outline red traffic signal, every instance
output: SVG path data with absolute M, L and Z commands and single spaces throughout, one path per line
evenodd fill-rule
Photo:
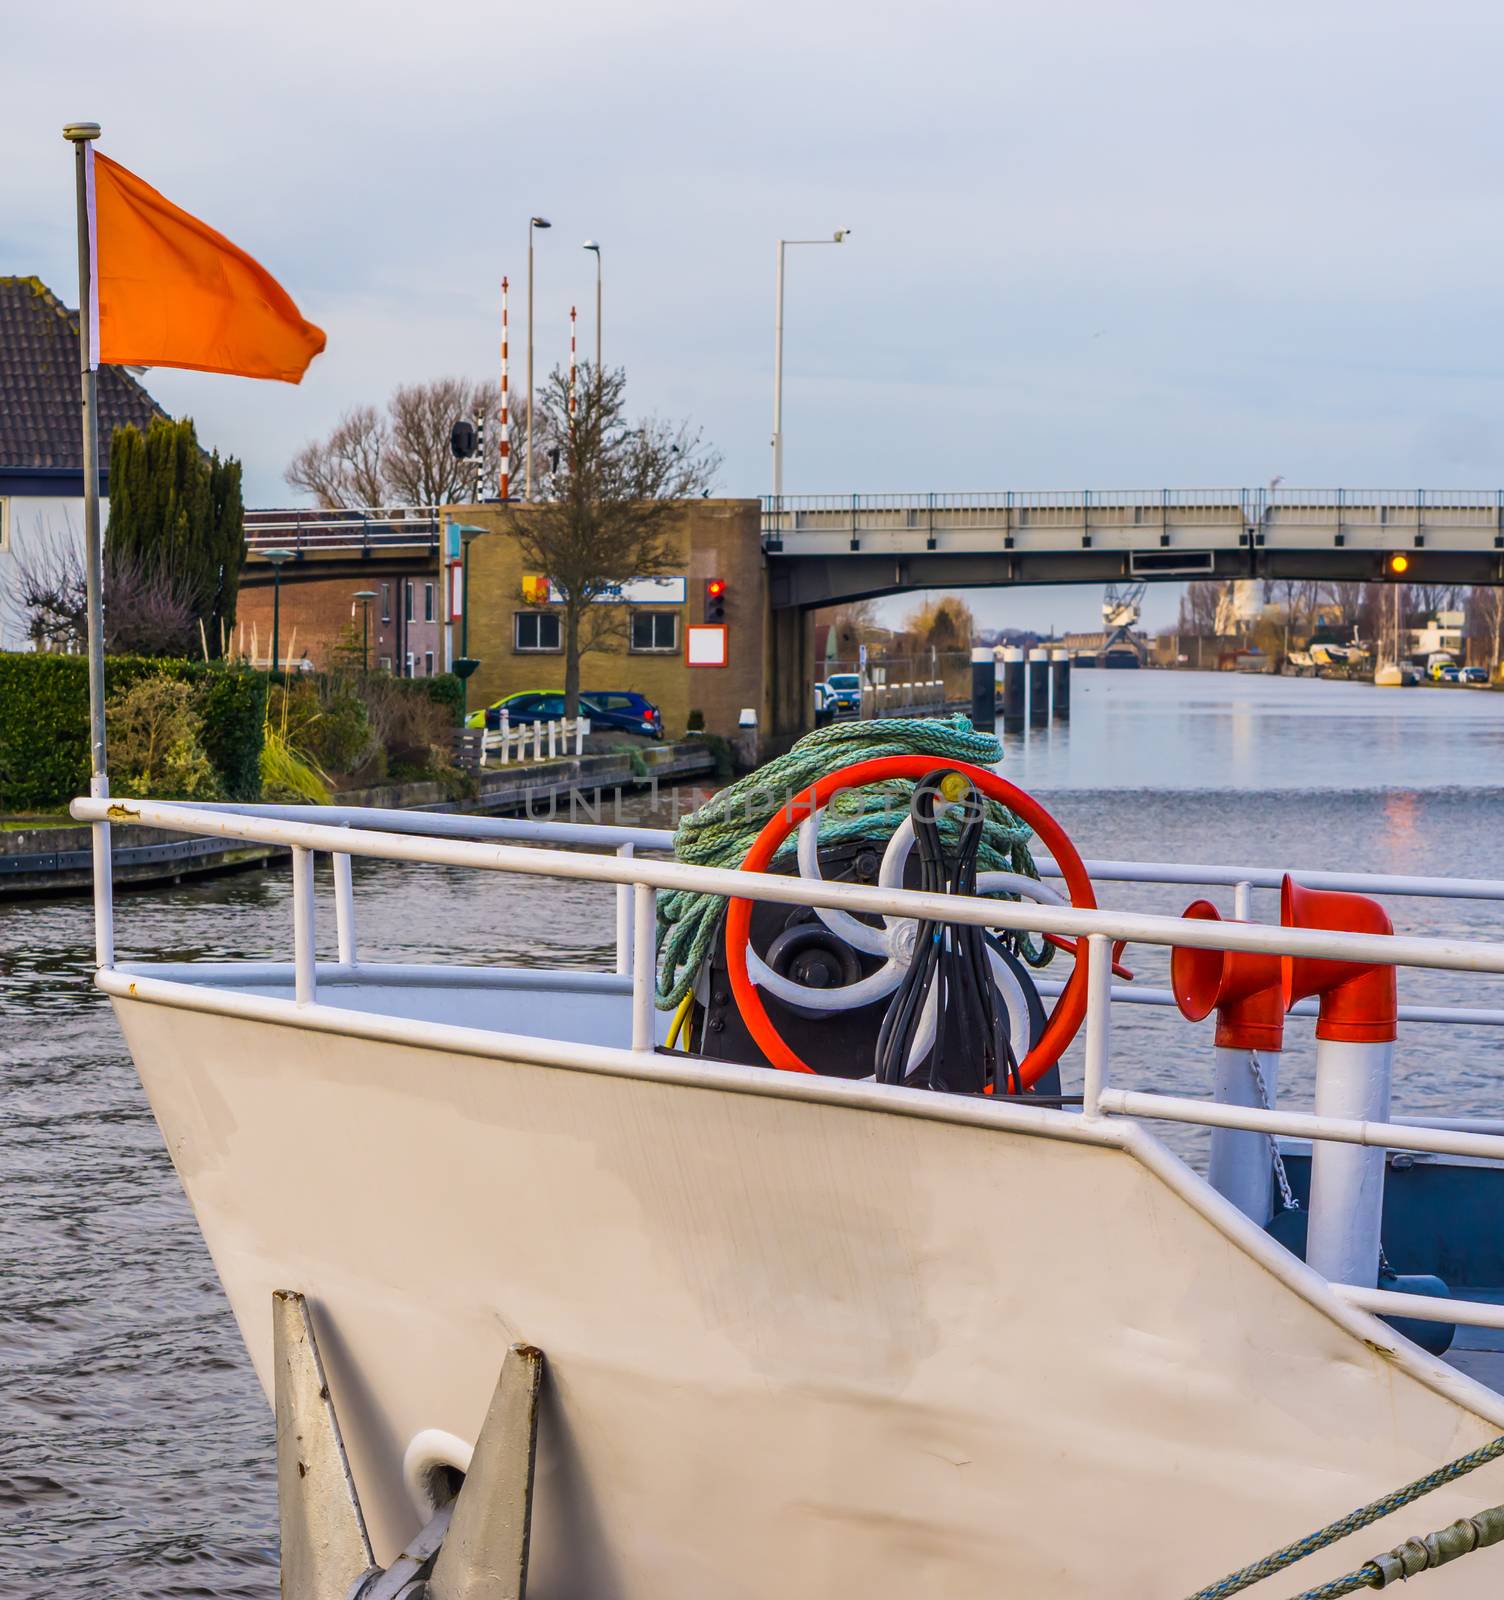
M 718 623 L 725 621 L 725 601 L 727 586 L 725 579 L 713 578 L 705 581 L 705 595 L 704 620 L 708 623 Z

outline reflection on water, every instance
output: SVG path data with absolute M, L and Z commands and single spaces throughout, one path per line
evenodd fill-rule
M 1073 674 L 1071 722 L 1007 735 L 1006 744 L 1013 775 L 1028 788 L 1100 788 L 1363 789 L 1493 785 L 1504 771 L 1504 693 L 1444 688 L 1377 689 L 1368 684 L 1239 674 L 1095 670 Z
M 0 1594 L 272 1597 L 277 1592 L 272 1422 L 106 1006 L 87 984 L 92 937 L 87 903 L 70 901 L 0 909 L 0 1019 L 5 1093 L 0 1102 L 0 1261 L 5 1358 L 0 1384 Z M 1072 725 L 1008 738 L 1007 775 L 1038 790 L 1088 857 L 1504 876 L 1504 696 L 1184 674 L 1095 672 L 1076 676 Z M 615 921 L 610 891 L 582 884 L 371 862 L 355 867 L 362 945 L 373 958 L 608 965 Z M 289 946 L 288 880 L 280 869 L 121 898 L 121 953 L 184 958 L 282 956 Z M 1411 1027 L 1399 1044 L 1399 1109 L 1500 1111 L 1497 1031 Z M 1120 1007 L 1113 1022 L 1115 1071 L 1137 1086 L 1204 1092 L 1211 1031 L 1147 1007 Z M 1488 903 L 1394 900 L 1389 905 L 1399 929 L 1500 936 L 1498 911 Z M 1441 974 L 1402 974 L 1402 997 L 1504 1005 L 1500 983 Z M 1104 904 L 1178 912 L 1195 890 L 1102 885 Z M 1309 1023 L 1292 1025 L 1282 1081 L 1293 1101 L 1310 1100 Z M 1154 948 L 1134 948 L 1127 958 L 1142 984 L 1164 985 L 1168 961 Z M 1196 1136 L 1174 1129 L 1167 1136 L 1195 1160 Z M 632 800 L 623 820 L 667 820 Z M 1256 895 L 1255 915 L 1276 916 L 1273 895 Z M 333 927 L 324 881 L 321 926 Z M 1230 914 L 1230 893 L 1211 895 Z

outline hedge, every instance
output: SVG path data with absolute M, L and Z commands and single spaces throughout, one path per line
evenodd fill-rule
M 59 810 L 88 787 L 88 667 L 84 656 L 0 653 L 0 812 L 42 812 Z M 149 675 L 163 675 L 195 685 L 195 705 L 205 720 L 205 748 L 228 798 L 250 801 L 260 794 L 260 755 L 267 689 L 264 675 L 245 669 L 192 661 L 139 657 L 109 657 L 106 662 L 106 695 L 113 696 Z

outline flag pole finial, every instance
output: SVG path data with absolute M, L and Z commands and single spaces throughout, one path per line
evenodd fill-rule
M 75 143 L 98 139 L 101 134 L 101 126 L 94 122 L 80 121 L 65 124 L 63 131 L 64 138 Z

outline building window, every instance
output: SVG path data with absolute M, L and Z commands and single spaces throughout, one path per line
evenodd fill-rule
M 514 612 L 514 650 L 519 651 L 545 651 L 556 652 L 561 649 L 561 638 L 560 617 L 556 612 L 526 610 Z
M 424 584 L 424 622 L 434 622 L 434 585 L 431 581 Z
M 414 620 L 414 584 L 412 580 L 407 580 L 405 584 L 404 611 L 406 621 L 410 623 Z
M 425 653 L 425 676 L 430 677 L 434 676 L 435 655 L 431 650 Z
M 392 668 L 392 657 L 389 655 L 382 655 L 379 659 L 380 670 L 390 672 Z
M 386 623 L 391 623 L 391 584 L 383 581 L 380 586 L 381 614 L 381 622 Z
M 667 611 L 638 611 L 631 616 L 630 650 L 634 652 L 675 652 L 678 647 L 678 613 Z

